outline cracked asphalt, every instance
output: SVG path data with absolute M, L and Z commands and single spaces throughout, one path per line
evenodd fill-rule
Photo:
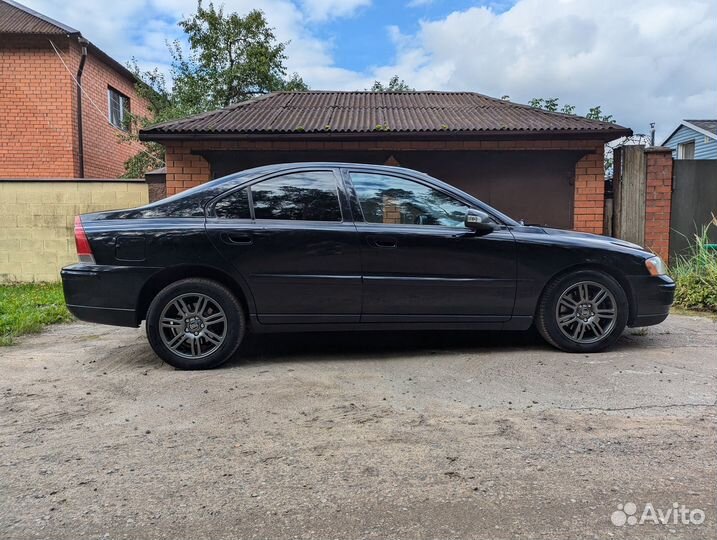
M 570 355 L 551 349 L 533 334 L 431 333 L 273 335 L 250 338 L 230 364 L 210 372 L 178 372 L 160 362 L 148 347 L 142 330 L 76 323 L 56 326 L 0 351 L 0 538 L 214 538 L 537 538 L 666 538 L 717 539 L 717 323 L 707 318 L 672 314 L 666 322 L 645 332 L 628 330 L 613 349 L 602 354 Z M 609 518 L 631 501 L 639 518 L 648 503 L 665 514 L 675 503 L 705 512 L 702 524 L 673 521 L 616 526 Z

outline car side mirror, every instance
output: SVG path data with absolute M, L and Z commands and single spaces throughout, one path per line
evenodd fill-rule
M 495 229 L 495 223 L 491 217 L 486 213 L 476 209 L 469 208 L 465 218 L 465 226 L 477 232 L 489 233 Z

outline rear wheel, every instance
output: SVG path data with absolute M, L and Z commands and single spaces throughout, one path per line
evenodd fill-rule
M 235 296 L 224 286 L 214 281 L 200 278 L 191 278 L 178 281 L 166 287 L 154 298 L 148 310 L 146 321 L 146 329 L 149 342 L 156 354 L 169 364 L 179 369 L 207 369 L 219 366 L 232 356 L 243 339 L 246 324 L 243 311 Z
M 585 270 L 572 273 L 555 280 L 548 285 L 541 298 L 536 319 L 536 326 L 544 339 L 559 349 L 570 352 L 596 352 L 613 344 L 620 336 L 626 325 L 629 309 L 626 295 L 620 284 L 611 276 L 600 271 Z

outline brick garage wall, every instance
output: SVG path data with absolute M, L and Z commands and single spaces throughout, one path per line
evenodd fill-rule
M 40 48 L 31 46 L 15 48 L 0 47 L 0 177 L 75 177 L 74 157 L 77 151 L 73 135 L 73 113 L 74 107 L 71 80 L 46 40 L 46 47 Z M 65 54 L 67 51 L 67 43 L 65 39 Z
M 47 39 L 17 37 L 0 44 L 0 130 L 2 134 L 0 145 L 0 178 L 71 178 L 79 176 L 79 160 L 76 97 L 78 90 L 72 78 L 77 72 L 82 51 L 76 40 L 53 36 L 53 41 L 58 48 L 71 73 L 68 73 Z M 129 97 L 132 112 L 146 115 L 146 105 L 136 94 L 133 81 L 99 59 L 89 50 L 82 79 L 85 94 L 83 98 L 83 134 L 86 178 L 115 178 L 124 174 L 124 162 L 142 148 L 139 143 L 123 142 L 120 137 L 121 131 L 109 124 L 107 86 L 112 86 Z
M 166 175 L 167 195 L 172 195 L 205 182 L 211 179 L 211 169 L 209 164 L 199 153 L 206 151 L 279 151 L 304 150 L 334 151 L 338 150 L 357 151 L 409 151 L 464 150 L 477 151 L 512 150 L 519 151 L 582 150 L 587 153 L 575 166 L 575 181 L 574 230 L 602 234 L 604 210 L 604 173 L 603 162 L 604 142 L 595 140 L 471 141 L 421 141 L 417 140 L 399 141 L 343 141 L 329 140 L 325 141 L 297 140 L 273 141 L 247 140 L 243 141 L 187 141 L 166 143 Z
M 53 181 L 31 180 L 0 180 L 0 212 L 3 217 L 3 225 L 0 229 L 0 282 L 19 281 L 57 281 L 61 267 L 77 261 L 74 239 L 74 217 L 78 214 L 106 210 L 139 206 L 148 203 L 148 192 L 146 182 L 139 180 L 117 181 L 67 180 Z
M 667 261 L 669 257 L 669 247 L 671 212 L 671 201 L 673 168 L 672 151 L 668 148 L 656 147 L 645 149 L 646 166 L 645 215 L 645 247 L 649 249 Z
M 575 179 L 574 221 L 573 228 L 578 231 L 599 234 L 604 234 L 604 189 L 605 185 L 604 168 L 604 147 L 601 143 L 592 153 L 586 155 L 576 164 Z

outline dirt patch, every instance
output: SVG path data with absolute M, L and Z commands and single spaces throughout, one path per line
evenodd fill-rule
M 605 538 L 715 538 L 717 531 L 715 500 L 717 493 L 717 326 L 710 319 L 674 315 L 644 335 L 626 334 L 611 352 L 592 355 L 568 355 L 549 348 L 530 334 L 320 334 L 253 338 L 225 368 L 207 372 L 179 372 L 161 363 L 149 349 L 142 331 L 83 324 L 60 325 L 0 351 L 0 536 L 7 538 L 177 538 Z M 704 524 L 613 526 L 609 516 L 626 501 L 668 510 L 674 502 L 705 511 Z

